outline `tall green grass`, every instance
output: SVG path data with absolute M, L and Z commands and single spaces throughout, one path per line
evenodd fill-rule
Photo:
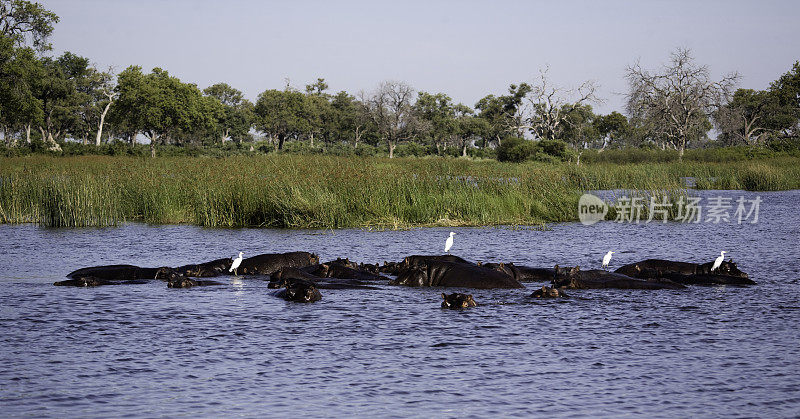
M 396 159 L 274 154 L 254 157 L 200 158 L 185 157 L 155 158 L 92 156 L 68 157 L 29 156 L 0 159 L 0 223 L 39 223 L 46 226 L 106 226 L 130 220 L 156 224 L 186 223 L 214 227 L 339 228 L 350 227 L 383 228 L 441 225 L 524 225 L 577 220 L 577 200 L 584 191 L 618 189 L 675 200 L 685 189 L 685 177 L 695 177 L 698 188 L 742 188 L 750 190 L 775 190 L 800 188 L 800 159 L 787 158 L 753 162 L 719 163 L 682 162 L 650 164 L 624 164 L 598 163 L 581 165 L 534 163 L 517 164 L 459 159 Z

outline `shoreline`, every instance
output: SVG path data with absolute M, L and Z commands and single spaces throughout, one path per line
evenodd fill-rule
M 100 156 L 0 158 L 0 224 L 32 223 L 52 227 L 108 226 L 131 221 L 161 225 L 186 224 L 207 227 L 251 227 L 293 229 L 330 229 L 355 228 L 383 230 L 431 227 L 534 226 L 552 223 L 578 221 L 577 203 L 585 191 L 623 190 L 631 196 L 651 196 L 667 199 L 672 204 L 692 190 L 782 191 L 800 189 L 800 157 L 725 163 L 682 162 L 678 163 L 622 164 L 605 163 L 578 165 L 529 162 L 520 164 L 454 159 L 402 159 L 277 155 L 218 159 L 182 157 L 150 159 Z M 696 188 L 686 187 L 686 178 L 693 178 Z M 670 209 L 670 219 L 677 213 L 677 207 Z

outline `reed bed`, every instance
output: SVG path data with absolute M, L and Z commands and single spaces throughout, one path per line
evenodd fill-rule
M 686 177 L 694 178 L 698 188 L 715 189 L 776 190 L 800 188 L 800 159 L 790 158 L 754 162 L 626 164 L 601 163 L 580 165 L 534 163 L 516 164 L 458 159 L 400 159 L 289 155 L 270 155 L 249 157 L 205 158 L 180 157 L 158 158 L 91 156 L 69 157 L 32 156 L 0 159 L 0 223 L 34 223 L 56 227 L 107 226 L 129 221 L 163 224 L 185 223 L 213 227 L 338 228 L 404 228 L 417 226 L 526 225 L 577 220 L 577 200 L 584 191 L 618 189 L 627 190 L 629 195 L 666 196 L 672 202 L 685 193 Z

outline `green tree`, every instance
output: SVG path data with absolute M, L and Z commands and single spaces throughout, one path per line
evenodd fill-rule
M 413 107 L 415 126 L 418 133 L 436 147 L 438 153 L 441 154 L 443 148 L 451 137 L 456 133 L 457 128 L 456 113 L 456 109 L 450 97 L 443 93 L 432 94 L 425 92 L 419 92 L 417 100 Z
M 91 71 L 88 59 L 67 52 L 56 59 L 46 57 L 41 59 L 43 70 L 40 76 L 34 85 L 34 92 L 42 107 L 43 119 L 39 125 L 42 139 L 51 150 L 60 150 L 59 142 L 68 135 L 78 138 L 84 138 L 89 129 L 86 121 L 82 116 L 91 101 L 87 86 Z
M 155 67 L 150 74 L 144 75 L 139 66 L 131 66 L 119 74 L 117 87 L 119 95 L 115 108 L 115 120 L 126 129 L 135 133 L 142 132 L 150 141 L 151 156 L 155 157 L 157 144 L 172 142 L 179 144 L 190 142 L 204 135 L 211 135 L 217 129 L 216 123 L 222 116 L 222 107 L 216 99 L 204 97 L 196 85 L 183 83 L 178 79 L 169 75 L 167 71 Z
M 298 138 L 311 129 L 307 113 L 306 98 L 302 93 L 290 90 L 282 91 L 272 89 L 262 92 L 256 101 L 254 110 L 255 116 L 255 128 L 277 139 L 277 149 L 282 149 L 286 140 L 290 138 Z
M 223 144 L 227 138 L 240 142 L 249 137 L 249 132 L 252 126 L 254 116 L 252 103 L 243 97 L 242 92 L 225 83 L 218 83 L 204 89 L 204 94 L 218 101 L 222 108 L 222 115 L 218 122 L 218 129 L 217 136 Z
M 617 143 L 618 139 L 628 133 L 629 129 L 628 119 L 623 115 L 615 111 L 607 115 L 596 115 L 593 122 L 594 127 L 598 134 L 602 137 L 603 141 L 602 150 L 608 145 Z
M 54 13 L 46 9 L 39 3 L 22 0 L 0 0 L 0 36 L 10 39 L 15 45 L 20 46 L 26 45 L 29 41 L 34 48 L 43 51 L 51 48 L 47 41 L 53 30 L 53 25 L 59 21 L 59 17 Z
M 770 85 L 770 92 L 777 97 L 779 110 L 778 114 L 774 115 L 770 129 L 782 131 L 785 136 L 798 138 L 798 120 L 800 120 L 800 62 L 795 62 L 792 69 L 783 75 Z
M 532 91 L 532 87 L 526 83 L 509 85 L 509 94 L 500 96 L 489 95 L 483 98 L 476 103 L 475 107 L 479 112 L 479 116 L 490 126 L 490 131 L 485 134 L 492 139 L 499 145 L 501 142 L 501 138 L 511 135 L 522 136 L 525 128 L 523 109 L 523 98 Z
M 482 138 L 486 138 L 491 129 L 491 127 L 485 119 L 475 116 L 474 111 L 466 105 L 460 104 L 455 106 L 455 118 L 456 124 L 455 131 L 452 137 L 461 150 L 462 157 L 467 157 L 467 150 L 470 145 Z
M 559 112 L 563 117 L 553 138 L 544 138 L 547 139 L 557 139 L 566 142 L 576 149 L 592 147 L 597 140 L 601 140 L 602 138 L 595 125 L 596 116 L 593 112 L 591 105 L 586 104 L 582 105 L 578 104 L 565 104 Z
M 25 131 L 26 143 L 31 143 L 31 127 L 39 125 L 43 118 L 43 114 L 41 101 L 37 98 L 34 86 L 45 71 L 31 48 L 15 48 L 12 38 L 0 37 L 0 124 L 3 128 L 4 138 L 9 146 L 16 144 L 16 137 L 13 133 Z

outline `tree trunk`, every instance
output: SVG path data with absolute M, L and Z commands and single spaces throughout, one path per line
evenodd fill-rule
M 464 142 L 462 148 L 462 157 L 467 157 L 467 142 Z
M 679 157 L 679 161 L 683 161 L 682 160 L 684 153 L 685 148 L 685 144 L 682 143 L 679 147 L 678 150 Z
M 361 135 L 360 128 L 358 127 L 356 127 L 355 133 L 354 144 L 354 148 L 357 148 L 360 140 Z
M 31 125 L 30 123 L 26 125 L 26 140 L 27 144 L 31 144 L 31 139 L 30 135 L 31 131 Z
M 313 149 L 314 145 L 314 135 L 312 132 L 310 135 L 310 145 Z
M 285 136 L 281 135 L 279 135 L 278 138 L 278 150 L 282 150 L 285 140 Z
M 156 145 L 157 135 L 155 134 L 151 134 L 150 137 L 150 145 L 151 157 L 154 158 L 156 157 Z
M 42 135 L 42 140 L 44 143 L 49 145 L 49 151 L 63 151 L 59 145 L 55 140 L 52 132 L 46 131 L 40 126 L 39 128 Z
M 391 140 L 388 140 L 389 152 L 389 157 L 390 159 L 393 158 L 393 153 L 396 146 L 396 142 Z
M 109 102 L 105 107 L 102 113 L 101 112 L 100 120 L 96 137 L 96 146 L 100 146 L 104 122 L 105 117 L 110 107 L 112 102 Z

